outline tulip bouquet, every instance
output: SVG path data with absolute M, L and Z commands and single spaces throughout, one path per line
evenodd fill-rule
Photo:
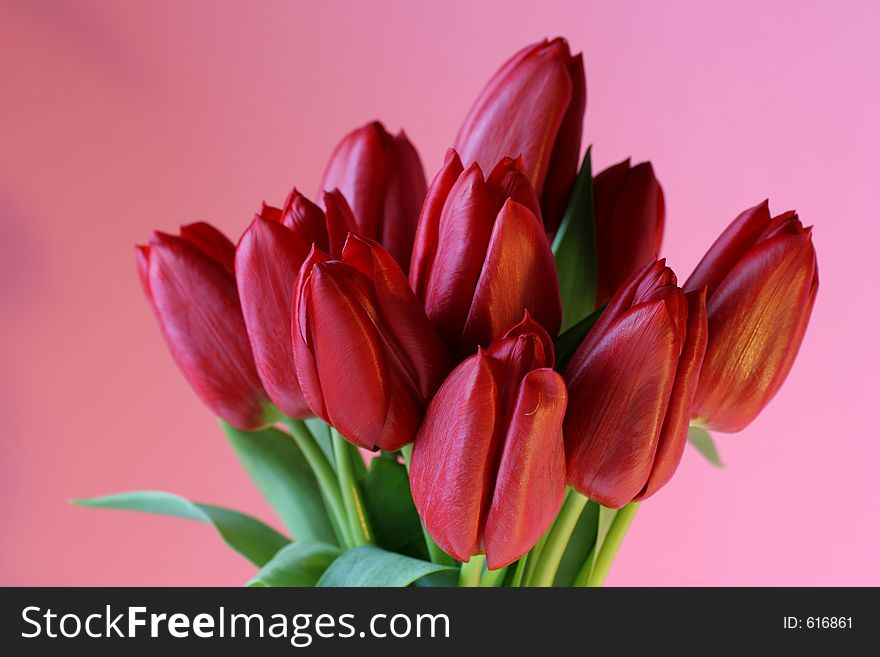
M 211 523 L 230 546 L 260 567 L 250 584 L 274 586 L 442 585 L 485 586 L 601 586 L 638 506 L 672 479 L 688 441 L 716 464 L 719 459 L 708 429 L 733 433 L 747 426 L 776 393 L 788 373 L 803 337 L 817 290 L 817 264 L 810 232 L 792 211 L 772 217 L 767 201 L 744 211 L 722 233 L 683 286 L 659 254 L 665 218 L 664 195 L 650 164 L 623 162 L 593 176 L 589 148 L 578 171 L 586 93 L 582 58 L 557 38 L 525 47 L 501 67 L 478 98 L 429 186 L 418 154 L 403 132 L 393 137 L 377 121 L 349 133 L 330 156 L 315 204 L 294 188 L 281 207 L 263 206 L 235 244 L 206 222 L 183 226 L 177 236 L 157 231 L 136 253 L 142 285 L 172 356 L 198 396 L 220 418 L 226 437 L 292 537 L 239 512 L 151 490 L 79 501 L 84 505 L 164 513 Z

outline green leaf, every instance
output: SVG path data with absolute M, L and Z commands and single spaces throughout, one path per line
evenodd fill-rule
M 575 351 L 587 335 L 601 315 L 607 304 L 601 306 L 585 318 L 559 336 L 555 341 L 556 364 L 555 369 L 562 370 Z
M 252 432 L 241 431 L 221 421 L 224 431 L 240 460 L 264 496 L 297 542 L 312 542 L 336 544 L 336 537 L 316 479 L 301 450 L 289 435 L 273 428 Z
M 343 554 L 333 562 L 318 582 L 318 586 L 325 587 L 405 587 L 425 576 L 444 571 L 454 571 L 454 568 L 439 565 L 384 550 L 374 546 L 360 546 Z
M 688 440 L 703 456 L 708 461 L 713 465 L 720 468 L 724 465 L 717 450 L 714 440 L 707 430 L 701 427 L 691 426 L 688 432 Z
M 580 172 L 575 182 L 567 208 L 553 243 L 553 249 L 558 273 L 563 312 L 562 331 L 567 330 L 589 315 L 595 308 L 597 276 L 597 261 L 591 154 L 591 146 L 586 152 Z
M 386 453 L 376 457 L 371 461 L 369 470 L 361 480 L 362 495 L 377 545 L 391 551 L 402 553 L 418 558 L 428 558 L 419 517 L 411 496 L 409 481 L 405 466 L 397 461 L 396 455 Z
M 263 566 L 283 547 L 289 543 L 288 539 L 267 525 L 256 519 L 236 511 L 211 505 L 195 503 L 177 495 L 155 491 L 138 491 L 94 498 L 72 500 L 75 505 L 86 507 L 136 511 L 190 519 L 211 524 L 228 545 L 258 566 Z
M 571 586 L 579 571 L 594 547 L 598 531 L 598 524 L 600 507 L 596 502 L 589 500 L 581 513 L 570 538 L 560 563 L 553 585 L 557 587 L 564 587 Z
M 340 555 L 340 550 L 337 546 L 317 543 L 291 543 L 279 550 L 247 584 L 250 587 L 314 587 L 327 568 Z

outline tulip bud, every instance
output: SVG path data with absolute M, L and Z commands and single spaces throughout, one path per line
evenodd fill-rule
M 707 342 L 707 326 L 704 289 L 686 295 L 677 287 L 675 275 L 661 260 L 651 264 L 629 280 L 612 298 L 602 315 L 570 359 L 564 371 L 571 401 L 564 428 L 569 483 L 581 493 L 607 507 L 617 508 L 652 495 L 672 477 L 679 463 L 686 442 L 691 406 Z
M 356 221 L 356 233 L 382 244 L 400 264 L 404 271 L 408 271 L 413 242 L 421 206 L 425 196 L 426 182 L 424 171 L 418 153 L 402 131 L 396 136 L 391 136 L 380 122 L 372 122 L 347 134 L 332 153 L 321 183 L 321 191 L 338 188 L 351 205 Z
M 514 561 L 531 549 L 559 512 L 565 489 L 565 456 L 561 429 L 566 406 L 566 391 L 562 377 L 551 369 L 554 362 L 553 343 L 545 331 L 527 316 L 486 349 L 480 349 L 454 369 L 431 402 L 413 447 L 410 476 L 413 498 L 426 529 L 441 548 L 460 561 L 467 562 L 472 555 L 486 553 L 488 567 L 495 570 Z
M 462 124 L 455 142 L 455 147 L 466 165 L 476 162 L 486 171 L 502 158 L 522 156 L 527 176 L 540 198 L 546 229 L 552 236 L 561 221 L 577 170 L 586 100 L 586 87 L 582 55 L 571 56 L 567 42 L 561 38 L 532 44 L 518 52 L 500 68 L 485 87 Z
M 247 430 L 259 428 L 270 421 L 267 408 L 269 403 L 256 370 L 239 301 L 233 269 L 235 247 L 221 232 L 204 222 L 181 227 L 180 237 L 155 231 L 148 246 L 137 246 L 138 267 L 142 285 L 155 314 L 161 331 L 176 363 L 197 394 L 214 413 L 236 428 Z
M 414 246 L 410 277 L 412 287 L 451 354 L 471 355 L 478 345 L 487 346 L 507 327 L 518 321 L 525 310 L 554 337 L 561 323 L 561 306 L 557 273 L 550 245 L 541 224 L 537 198 L 522 169 L 521 159 L 502 158 L 486 180 L 479 165 L 473 164 L 465 170 L 455 150 L 449 150 L 443 167 L 432 183 L 425 201 Z
M 414 438 L 428 402 L 451 367 L 448 355 L 394 259 L 378 244 L 351 234 L 343 249 L 341 259 L 334 259 L 314 248 L 303 265 L 295 282 L 292 316 L 292 336 L 298 380 L 312 411 L 329 423 L 354 444 L 369 449 L 396 450 Z
M 626 280 L 657 259 L 662 240 L 665 215 L 664 195 L 649 161 L 633 166 L 626 160 L 603 171 L 595 177 L 593 184 L 598 262 L 598 273 L 596 299 L 597 306 L 603 305 Z
M 767 200 L 739 215 L 711 247 L 685 285 L 686 291 L 706 286 L 708 293 L 707 307 L 710 338 L 693 408 L 693 416 L 710 428 L 726 432 L 736 432 L 748 425 L 778 391 L 790 370 L 805 333 L 818 288 L 818 268 L 810 228 L 804 228 L 795 212 L 790 211 L 772 218 Z

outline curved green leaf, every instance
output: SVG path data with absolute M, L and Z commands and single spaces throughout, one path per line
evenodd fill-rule
M 178 517 L 212 524 L 227 544 L 257 566 L 262 566 L 269 561 L 278 550 L 289 543 L 288 539 L 264 523 L 242 513 L 221 507 L 191 502 L 184 498 L 170 493 L 155 491 L 138 491 L 94 498 L 72 500 L 75 505 L 86 507 L 135 511 Z
M 435 564 L 381 549 L 374 546 L 360 546 L 343 554 L 333 562 L 316 585 L 323 587 L 406 587 L 422 577 L 443 571 L 454 571 L 452 567 Z
M 594 310 L 596 298 L 597 266 L 596 237 L 591 159 L 591 146 L 586 152 L 580 172 L 575 182 L 567 208 L 553 243 L 553 249 L 558 273 L 563 312 L 562 331 L 567 330 L 589 315 Z
M 273 428 L 252 432 L 241 431 L 221 421 L 221 426 L 242 463 L 264 496 L 297 542 L 312 542 L 336 544 L 336 537 L 316 479 L 301 450 L 289 435 Z
M 713 437 L 709 434 L 707 430 L 701 427 L 691 426 L 688 432 L 688 441 L 713 465 L 720 468 L 724 465 L 716 446 Z
M 603 304 L 601 307 L 596 309 L 586 317 L 570 328 L 556 338 L 554 345 L 556 355 L 555 368 L 561 371 L 592 328 L 603 312 L 607 304 Z
M 367 473 L 361 480 L 362 495 L 374 534 L 377 545 L 388 550 L 401 553 L 418 558 L 428 558 L 418 514 L 411 496 L 409 481 L 405 466 L 398 462 L 395 454 L 384 453 L 372 459 Z
M 327 568 L 340 555 L 340 549 L 333 545 L 313 543 L 302 544 L 298 543 L 291 543 L 279 550 L 248 583 L 248 587 L 314 587 Z

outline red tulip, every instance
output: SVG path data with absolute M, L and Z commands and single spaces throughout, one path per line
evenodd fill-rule
M 350 203 L 356 219 L 356 233 L 383 244 L 406 272 L 409 267 L 411 251 L 421 206 L 426 193 L 426 179 L 418 153 L 402 131 L 396 136 L 391 136 L 380 122 L 373 122 L 346 135 L 333 152 L 321 182 L 322 191 L 338 188 Z
M 652 495 L 670 479 L 679 464 L 686 440 L 691 406 L 707 341 L 707 326 L 704 289 L 686 295 L 676 285 L 675 274 L 660 260 L 648 266 L 629 280 L 612 298 L 602 315 L 570 359 L 564 371 L 571 401 L 564 427 L 569 483 L 581 493 L 603 505 L 614 508 Z
M 665 215 L 664 195 L 650 163 L 645 161 L 632 168 L 628 159 L 601 172 L 594 178 L 594 195 L 597 251 L 598 255 L 598 277 L 596 297 L 597 306 L 604 304 L 630 277 L 657 259 L 662 240 Z
M 256 370 L 239 301 L 233 269 L 235 247 L 221 232 L 204 222 L 181 227 L 181 237 L 155 232 L 148 246 L 137 246 L 138 267 L 142 285 L 173 357 L 194 390 L 209 408 L 228 423 L 242 430 L 257 429 L 270 421 L 269 403 Z
M 496 569 L 511 563 L 531 549 L 556 516 L 562 502 L 566 484 L 562 424 L 566 403 L 566 388 L 561 376 L 551 369 L 554 363 L 553 344 L 546 332 L 526 315 L 525 319 L 493 342 L 487 350 L 480 349 L 454 369 L 432 400 L 413 447 L 410 477 L 413 498 L 427 531 L 442 549 L 460 561 L 468 561 L 471 555 L 486 553 L 488 568 Z
M 545 40 L 522 49 L 503 65 L 487 84 L 462 124 L 454 145 L 466 164 L 476 162 L 486 171 L 502 158 L 522 156 L 527 176 L 541 199 L 545 223 L 549 234 L 555 232 L 566 206 L 577 169 L 586 100 L 586 87 L 582 55 L 571 56 L 567 42 L 560 37 L 550 41 Z
M 456 152 L 450 149 L 443 167 L 432 183 L 425 201 L 414 246 L 410 277 L 411 284 L 428 315 L 451 352 L 462 355 L 472 354 L 477 345 L 486 346 L 520 318 L 525 310 L 554 337 L 561 323 L 561 306 L 557 273 L 550 245 L 541 224 L 537 198 L 522 169 L 521 161 L 503 157 L 486 180 L 479 165 L 473 164 L 465 170 Z
M 805 333 L 818 288 L 817 261 L 810 228 L 804 228 L 795 212 L 790 211 L 772 218 L 767 200 L 739 215 L 711 247 L 685 285 L 686 291 L 706 286 L 708 293 L 709 342 L 692 414 L 708 427 L 725 432 L 739 431 L 749 424 L 777 392 L 790 370 Z
M 451 366 L 448 355 L 394 259 L 378 244 L 352 234 L 345 244 L 341 258 L 335 260 L 314 248 L 299 272 L 294 288 L 292 337 L 298 380 L 311 409 L 353 443 L 365 448 L 394 451 L 413 439 L 429 401 Z

